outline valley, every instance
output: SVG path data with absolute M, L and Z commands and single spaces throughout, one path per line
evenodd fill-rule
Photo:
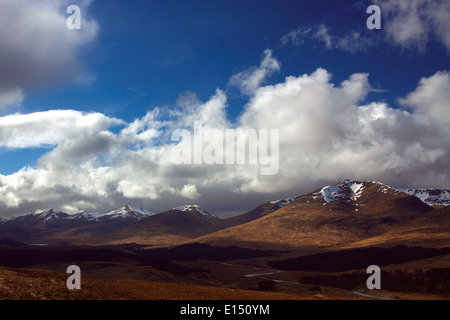
M 328 186 L 294 198 L 268 202 L 238 216 L 223 219 L 195 205 L 182 206 L 160 213 L 128 205 L 106 213 L 82 213 L 71 216 L 55 209 L 2 221 L 0 227 L 0 296 L 5 299 L 117 299 L 177 299 L 192 298 L 182 292 L 191 292 L 192 297 L 206 300 L 227 299 L 344 299 L 446 299 L 450 293 L 450 208 L 445 201 L 446 191 L 439 193 L 431 189 L 432 198 L 424 196 L 425 191 L 420 191 L 420 198 L 377 182 L 363 182 L 344 180 L 333 186 Z M 365 288 L 366 268 L 370 265 L 378 265 L 391 284 L 374 291 Z M 79 293 L 64 292 L 67 266 L 74 264 L 81 267 L 83 287 Z M 22 289 L 18 289 L 21 282 L 29 283 Z M 48 289 L 43 283 L 44 279 L 50 283 Z M 440 194 L 444 195 L 444 200 L 436 198 Z M 402 278 L 408 285 L 402 286 Z

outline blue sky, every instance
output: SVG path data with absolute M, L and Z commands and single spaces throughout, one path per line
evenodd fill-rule
M 54 12 L 59 18 L 52 27 L 38 19 L 34 28 L 40 30 L 41 44 L 53 49 L 42 56 L 24 56 L 24 61 L 36 69 L 35 74 L 14 71 L 14 54 L 1 56 L 6 81 L 0 85 L 0 117 L 16 114 L 27 115 L 55 110 L 74 110 L 84 114 L 97 113 L 113 121 L 101 130 L 117 135 L 130 124 L 158 108 L 160 122 L 169 119 L 172 111 L 189 97 L 198 107 L 210 101 L 219 88 L 226 98 L 225 119 L 233 126 L 239 124 L 240 116 L 250 110 L 257 96 L 232 83 L 232 77 L 239 74 L 248 76 L 257 69 L 264 70 L 262 63 L 265 57 L 280 65 L 279 69 L 265 71 L 260 87 L 284 83 L 286 77 L 310 76 L 320 67 L 333 77 L 326 81 L 336 87 L 355 74 L 368 74 L 369 89 L 355 102 L 360 106 L 372 103 L 385 104 L 392 110 L 407 110 L 413 114 L 426 114 L 420 100 L 436 84 L 440 93 L 449 74 L 437 74 L 450 69 L 450 39 L 442 30 L 448 30 L 449 5 L 444 1 L 427 2 L 416 0 L 400 5 L 388 0 L 366 1 L 245 1 L 208 1 L 90 0 L 74 1 L 69 3 L 79 5 L 82 11 L 82 30 L 64 31 L 68 36 L 60 35 L 61 20 L 70 16 L 64 12 L 68 2 L 42 1 L 46 5 L 39 9 Z M 55 149 L 62 148 L 62 139 L 46 137 L 43 141 L 24 145 L 8 141 L 13 136 L 5 134 L 0 149 L 0 175 L 0 191 L 4 187 L 3 202 L 10 212 L 44 207 L 39 201 L 27 203 L 20 196 L 20 186 L 7 187 L 19 171 L 36 170 L 46 167 L 45 163 Z M 434 181 L 442 188 L 448 172 L 435 173 L 447 164 L 447 147 L 437 143 L 432 150 L 437 157 L 425 162 L 421 170 L 430 166 L 432 173 L 425 179 L 397 168 L 395 173 L 400 185 Z M 84 195 L 73 195 L 73 204 L 64 203 L 63 197 L 57 197 L 58 184 L 46 192 L 54 192 L 53 204 L 75 208 L 114 205 L 129 199 L 151 207 L 153 202 L 136 197 L 106 195 L 113 200 L 96 203 Z M 382 30 L 368 30 L 366 8 L 374 2 L 381 7 Z M 296 177 L 299 192 L 328 180 L 323 177 L 305 179 L 301 174 Z M 14 53 L 15 43 L 6 35 L 0 38 L 0 47 Z M 184 186 L 196 186 L 197 192 L 173 205 L 189 200 L 201 200 L 203 194 L 194 180 Z M 247 192 L 254 197 L 253 204 L 267 196 L 260 187 Z M 271 196 L 291 196 L 293 181 Z M 403 157 L 406 142 L 398 143 L 403 131 L 384 138 L 397 141 Z M 109 152 L 92 154 L 91 160 L 113 158 Z M 10 0 L 4 0 L 0 10 L 14 10 Z M 228 180 L 228 190 L 248 184 Z M 40 5 L 23 0 L 22 10 Z M 360 178 L 382 178 L 389 175 L 373 173 Z M 153 197 L 155 201 L 163 201 L 165 189 Z M 18 29 L 24 23 L 26 16 L 16 20 Z M 379 157 L 390 157 L 397 152 L 391 151 Z M 431 79 L 420 87 L 421 78 Z M 16 201 L 6 200 L 7 191 Z M 435 108 L 443 108 L 440 99 Z M 308 186 L 301 184 L 300 180 L 309 181 Z M 239 210 L 228 206 L 224 211 Z M 425 148 L 430 145 L 424 142 L 419 145 Z M 31 41 L 25 39 L 21 48 Z M 183 187 L 173 186 L 182 193 Z
M 371 39 L 384 31 L 367 30 L 365 9 L 372 2 L 338 1 L 205 1 L 159 1 L 137 0 L 132 2 L 96 0 L 89 8 L 89 14 L 96 19 L 100 27 L 98 37 L 94 43 L 80 49 L 78 54 L 83 71 L 92 82 L 85 85 L 74 82 L 42 87 L 31 91 L 22 106 L 24 111 L 35 111 L 61 107 L 100 111 L 129 120 L 142 115 L 151 107 L 174 104 L 179 95 L 187 91 L 195 92 L 201 100 L 207 100 L 217 88 L 226 89 L 231 75 L 258 63 L 263 51 L 269 47 L 282 65 L 281 71 L 270 80 L 276 82 L 287 76 L 310 73 L 320 66 L 332 72 L 334 81 L 339 82 L 356 72 L 369 72 L 372 85 L 391 91 L 377 98 L 392 100 L 414 89 L 421 77 L 430 76 L 438 70 L 449 69 L 448 52 L 441 45 L 434 43 L 428 44 L 426 53 L 418 53 L 415 49 L 406 50 L 386 42 L 362 52 L 350 53 L 338 49 L 332 50 L 324 48 L 318 43 L 308 43 L 302 46 L 282 45 L 281 38 L 299 26 L 309 26 L 317 24 L 328 24 L 331 32 L 337 35 L 356 30 Z M 237 94 L 231 96 L 229 112 L 230 118 L 239 113 L 244 102 Z

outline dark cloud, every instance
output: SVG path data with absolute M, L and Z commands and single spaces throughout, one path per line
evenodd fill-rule
M 98 27 L 96 22 L 87 18 L 83 20 L 83 28 L 79 30 L 69 30 L 66 25 L 66 10 L 71 1 L 61 1 L 43 0 L 39 1 L 25 0 L 18 1 L 14 0 L 1 0 L 0 6 L 0 55 L 0 107 L 2 107 L 16 103 L 20 104 L 23 99 L 24 91 L 52 81 L 59 82 L 72 80 L 78 75 L 80 68 L 76 56 L 78 49 L 84 45 L 93 41 L 97 37 Z M 86 12 L 91 1 L 83 0 L 80 4 Z

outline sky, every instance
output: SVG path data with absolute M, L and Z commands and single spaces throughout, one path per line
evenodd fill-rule
M 108 210 L 128 204 L 158 212 L 186 204 L 197 204 L 212 212 L 224 216 L 242 213 L 268 201 L 300 195 L 345 179 L 380 181 L 396 188 L 450 187 L 450 2 L 442 0 L 303 1 L 241 0 L 214 1 L 210 0 L 132 0 L 0 0 L 0 176 L 0 216 L 12 216 L 56 208 L 69 213 Z M 240 129 L 258 133 L 260 151 L 263 145 L 262 132 L 272 133 L 267 153 L 276 157 L 276 173 L 262 176 L 263 157 L 242 163 L 176 163 L 173 152 L 202 138 L 214 146 L 224 145 L 220 132 Z M 66 26 L 73 13 L 66 10 L 71 4 L 80 7 L 81 29 L 72 30 Z M 381 29 L 369 29 L 366 24 L 374 12 L 366 10 L 371 4 L 380 7 Z M 192 134 L 192 139 L 172 140 L 177 129 Z M 195 132 L 196 122 L 202 124 L 204 136 Z

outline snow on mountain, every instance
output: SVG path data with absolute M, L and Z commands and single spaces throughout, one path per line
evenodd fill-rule
M 184 205 L 186 206 L 181 206 L 173 208 L 172 210 L 184 212 L 194 214 L 196 213 L 207 217 L 214 218 L 218 218 L 218 216 L 214 214 L 209 212 L 206 210 L 202 208 L 197 205 Z
M 69 214 L 63 212 L 55 209 L 49 209 L 51 210 L 37 212 L 33 214 L 23 215 L 24 216 L 13 217 L 8 219 L 4 219 L 1 225 L 5 227 L 12 227 L 16 226 L 27 227 L 43 224 L 56 224 L 65 221 L 69 216 Z
M 287 199 L 283 199 L 269 202 L 272 204 L 276 204 L 281 208 L 289 204 L 295 200 L 295 198 L 285 198 Z
M 58 210 L 52 209 L 46 211 L 33 214 L 34 217 L 36 217 L 36 220 L 41 220 L 45 222 L 48 222 L 58 220 L 62 220 L 68 218 L 69 216 L 68 214 Z
M 333 203 L 342 201 L 347 202 L 353 200 L 357 200 L 362 194 L 364 190 L 364 183 L 347 179 L 336 185 L 332 186 L 327 186 L 321 189 L 320 193 L 326 203 Z
M 354 199 L 355 199 L 359 198 L 364 190 L 364 188 L 363 183 L 360 183 L 353 181 L 347 184 L 353 192 Z
M 107 212 L 93 212 L 81 213 L 70 215 L 64 212 L 54 209 L 21 216 L 9 219 L 8 220 L 2 219 L 0 225 L 5 226 L 30 226 L 43 223 L 46 225 L 57 225 L 61 226 L 70 222 L 75 222 L 82 225 L 87 222 L 87 223 L 109 221 L 120 219 L 133 222 L 134 221 L 138 221 L 155 214 L 151 211 L 140 208 L 136 208 L 126 205 L 126 206 Z
M 322 196 L 327 203 L 332 203 L 336 201 L 341 199 L 346 196 L 341 186 L 327 186 L 323 188 L 322 188 L 321 192 Z
M 374 181 L 370 182 L 363 182 L 346 179 L 335 185 L 331 186 L 326 186 L 313 194 L 315 199 L 321 197 L 324 201 L 324 205 L 332 203 L 344 203 L 351 204 L 360 199 L 366 189 L 370 188 L 371 192 L 375 191 L 385 194 L 391 194 L 404 193 L 415 196 L 428 205 L 446 206 L 450 206 L 450 190 L 433 188 L 411 189 L 395 189 L 382 183 Z M 89 222 L 120 221 L 116 219 L 122 219 L 125 221 L 139 221 L 143 219 L 158 214 L 145 209 L 133 207 L 129 205 L 124 206 L 107 212 L 86 212 L 70 215 L 59 210 L 53 209 L 8 219 L 0 217 L 0 225 L 4 227 L 18 225 L 25 226 L 38 223 L 53 224 L 58 224 L 71 221 L 79 223 Z M 173 208 L 173 210 L 189 213 L 199 216 L 204 216 L 214 218 L 218 218 L 216 214 L 211 213 L 197 205 L 186 205 Z M 292 202 L 297 198 L 288 198 L 269 202 L 281 208 Z M 374 185 L 379 187 L 374 189 Z
M 328 203 L 351 203 L 358 202 L 365 191 L 370 187 L 370 192 L 381 193 L 388 195 L 393 195 L 401 193 L 400 191 L 380 182 L 374 181 L 366 181 L 362 182 L 348 179 L 346 179 L 335 185 L 331 186 L 327 186 L 321 189 L 320 191 L 315 193 L 315 196 L 321 196 L 325 201 L 324 206 Z
M 120 218 L 125 219 L 133 219 L 138 221 L 142 219 L 150 216 L 155 215 L 155 213 L 145 209 L 132 207 L 130 205 L 126 205 L 126 206 L 118 208 L 114 210 L 106 212 L 90 212 L 77 214 L 69 217 L 69 219 L 85 219 L 89 221 L 93 221 L 97 222 L 112 219 L 116 219 Z
M 433 188 L 411 189 L 396 189 L 382 183 L 374 181 L 370 182 L 361 182 L 347 179 L 335 185 L 324 187 L 314 195 L 323 197 L 325 204 L 330 203 L 345 202 L 349 203 L 353 201 L 357 201 L 361 196 L 366 188 L 374 185 L 378 186 L 377 192 L 385 194 L 393 194 L 404 193 L 415 196 L 425 203 L 429 205 L 446 206 L 450 206 L 450 190 Z
M 450 205 L 450 190 L 443 189 L 429 188 L 424 188 L 420 189 L 400 189 L 398 190 L 407 194 L 416 196 L 418 198 L 423 202 L 429 205 L 448 206 Z

